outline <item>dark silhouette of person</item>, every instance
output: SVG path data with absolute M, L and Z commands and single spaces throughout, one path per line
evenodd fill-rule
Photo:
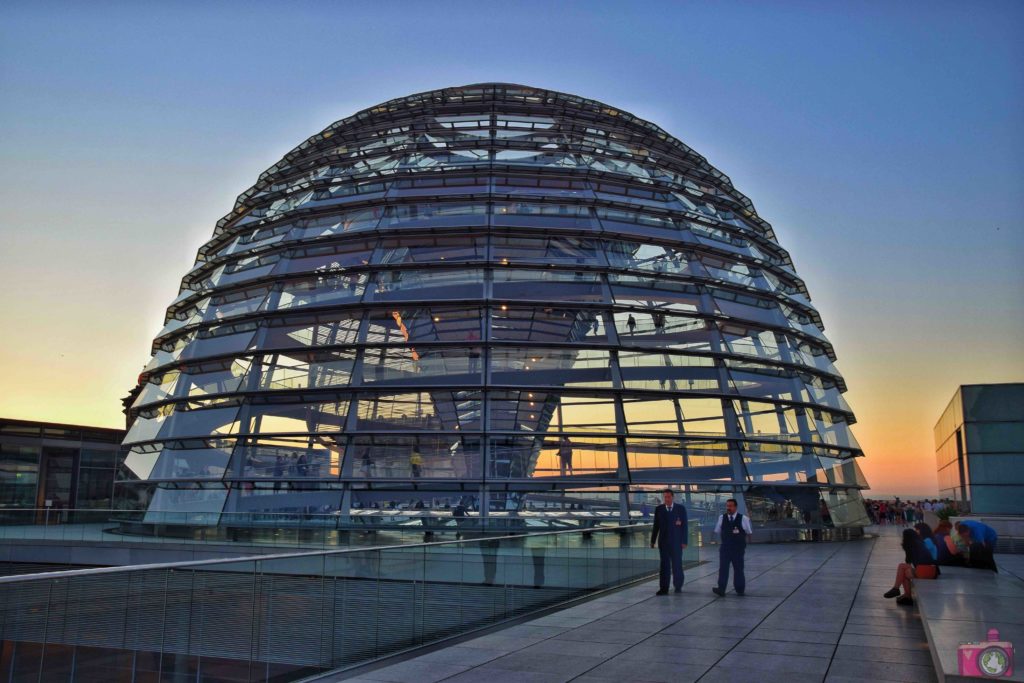
M 562 472 L 563 476 L 567 472 L 573 474 L 573 445 L 569 437 L 563 436 L 560 440 L 558 453 L 560 460 Z
M 275 480 L 274 486 L 274 490 L 280 490 L 285 468 L 285 461 L 283 455 L 278 455 L 275 460 L 273 471 L 273 476 Z

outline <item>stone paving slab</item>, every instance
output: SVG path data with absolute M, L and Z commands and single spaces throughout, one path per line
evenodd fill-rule
M 914 608 L 899 607 L 880 596 L 892 585 L 897 564 L 903 560 L 895 527 L 873 538 L 841 543 L 799 543 L 751 546 L 746 553 L 747 591 L 742 598 L 731 591 L 722 599 L 709 592 L 717 578 L 717 553 L 712 546 L 705 553 L 711 562 L 687 571 L 683 593 L 655 596 L 656 582 L 647 582 L 537 619 L 371 671 L 329 680 L 394 682 L 554 683 L 567 681 L 628 683 L 743 681 L 798 683 L 806 681 L 936 681 L 923 629 Z

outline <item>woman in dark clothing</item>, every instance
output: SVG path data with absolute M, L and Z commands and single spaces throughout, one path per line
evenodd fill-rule
M 937 564 L 938 551 L 931 528 L 926 522 L 918 522 L 912 526 L 917 531 L 925 546 L 932 558 Z
M 905 562 L 898 566 L 895 584 L 893 588 L 884 594 L 884 598 L 897 598 L 897 604 L 906 605 L 914 605 L 911 596 L 911 580 L 916 579 L 935 579 L 938 575 L 938 568 L 917 531 L 913 529 L 903 529 L 902 546 L 905 552 Z M 904 593 L 900 595 L 901 585 Z

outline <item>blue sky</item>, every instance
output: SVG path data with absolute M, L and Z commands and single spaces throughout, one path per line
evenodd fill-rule
M 0 333 L 0 415 L 112 424 L 119 422 L 117 398 L 131 387 L 182 275 L 235 197 L 290 148 L 336 119 L 388 98 L 443 86 L 486 81 L 521 82 L 603 100 L 657 123 L 693 147 L 729 176 L 773 226 L 806 280 L 848 380 L 869 475 L 886 460 L 909 458 L 906 470 L 933 474 L 931 427 L 959 382 L 1024 380 L 1024 39 L 1024 2 L 714 2 L 700 3 L 502 2 L 127 2 L 53 3 L 7 1 L 0 9 L 0 181 L 0 276 L 6 327 Z

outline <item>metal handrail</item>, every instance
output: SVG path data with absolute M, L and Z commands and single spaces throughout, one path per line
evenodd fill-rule
M 334 512 L 330 513 L 318 512 L 305 513 L 301 512 L 225 511 L 162 511 L 155 514 L 178 515 L 202 515 L 296 518 L 323 518 L 338 519 L 343 517 L 400 516 L 423 518 L 435 517 L 444 519 L 455 518 L 446 510 L 449 514 L 438 515 L 436 509 L 397 509 L 355 508 L 346 513 Z M 110 508 L 46 508 L 24 507 L 0 507 L 0 516 L 7 512 L 20 513 L 44 513 L 48 511 L 53 515 L 65 513 L 111 513 L 145 515 L 154 512 L 145 510 Z M 480 513 L 467 510 L 465 518 L 482 519 L 490 518 L 499 519 L 525 519 L 544 518 L 550 516 L 542 514 L 545 510 L 491 510 L 486 517 Z M 549 515 L 554 519 L 617 518 L 620 513 L 616 510 L 609 509 L 605 511 L 588 511 L 588 514 L 579 514 L 579 511 L 558 511 L 559 515 Z

